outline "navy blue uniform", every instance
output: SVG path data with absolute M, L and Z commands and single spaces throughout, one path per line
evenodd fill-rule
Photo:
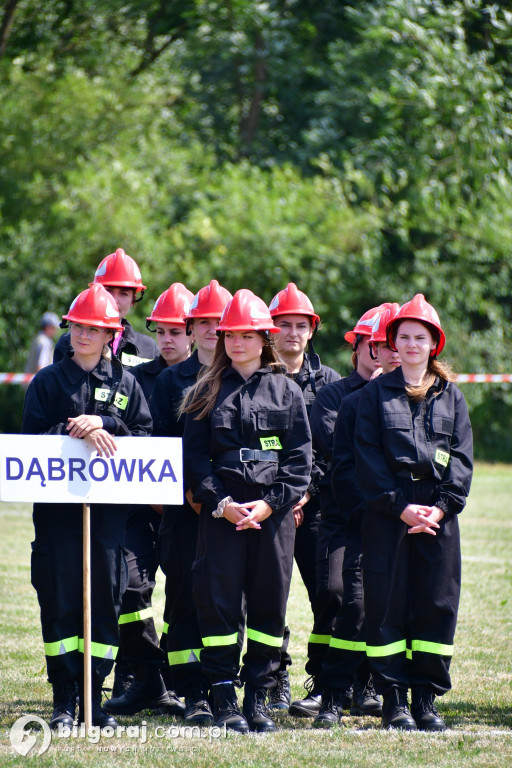
M 333 442 L 331 476 L 332 489 L 338 512 L 339 527 L 345 534 L 345 547 L 342 572 L 343 591 L 342 604 L 334 623 L 330 643 L 324 658 L 320 678 L 323 687 L 347 690 L 357 676 L 364 686 L 368 679 L 369 670 L 365 649 L 363 588 L 361 526 L 364 503 L 356 478 L 354 444 L 354 432 L 360 398 L 365 389 L 361 388 L 343 398 L 337 417 Z
M 267 367 L 259 369 L 246 380 L 230 366 L 224 372 L 215 406 L 207 417 L 195 421 L 194 414 L 187 415 L 184 436 L 184 458 L 186 477 L 194 493 L 194 501 L 201 504 L 197 558 L 194 564 L 194 593 L 203 645 L 201 664 L 211 683 L 233 681 L 239 672 L 238 630 L 242 597 L 246 598 L 248 644 L 240 679 L 257 688 L 273 688 L 280 663 L 280 651 L 293 562 L 295 527 L 292 508 L 303 496 L 309 484 L 311 469 L 311 440 L 306 410 L 300 389 L 293 381 Z M 261 523 L 261 529 L 240 531 L 226 519 L 211 517 L 219 502 L 229 495 L 239 503 L 262 499 L 273 508 L 273 514 Z M 241 461 L 237 454 L 243 448 L 261 451 L 267 438 L 278 447 L 276 460 Z
M 364 386 L 367 382 L 354 369 L 348 376 L 330 384 L 320 391 L 312 407 L 310 420 L 315 454 L 322 457 L 325 464 L 325 471 L 320 479 L 319 490 L 319 500 L 321 512 L 319 527 L 317 550 L 317 589 L 313 608 L 314 622 L 313 629 L 308 642 L 308 659 L 305 670 L 311 675 L 318 676 L 331 639 L 335 618 L 340 610 L 343 592 L 342 572 L 345 546 L 345 536 L 344 527 L 340 523 L 336 504 L 331 490 L 331 465 L 334 430 L 337 416 L 343 398 Z
M 139 663 L 161 666 L 164 659 L 160 648 L 153 617 L 152 596 L 155 587 L 158 562 L 156 549 L 161 516 L 149 505 L 135 505 L 128 507 L 128 511 L 125 546 L 128 571 L 128 578 L 122 601 L 120 619 L 120 650 L 118 661 L 123 660 L 132 668 Z M 134 376 L 141 388 L 148 404 L 150 404 L 153 387 L 157 377 L 166 367 L 165 361 L 160 355 L 154 359 L 126 369 Z
M 33 509 L 35 539 L 32 545 L 32 583 L 38 594 L 48 674 L 51 684 L 81 679 L 83 665 L 82 594 L 82 504 L 49 504 L 35 503 Z M 103 358 L 91 372 L 85 371 L 74 362 L 70 355 L 41 370 L 32 381 L 26 393 L 21 432 L 27 434 L 66 434 L 67 418 L 85 414 L 101 415 L 105 430 L 115 435 L 148 435 L 151 431 L 151 419 L 148 406 L 140 388 L 134 378 Z M 92 662 L 93 672 L 102 680 L 110 671 L 119 646 L 118 618 L 126 576 L 126 565 L 123 551 L 126 521 L 126 506 L 93 504 L 91 508 Z M 105 402 L 97 393 L 106 388 L 126 397 L 115 400 L 119 406 Z
M 169 685 L 180 695 L 187 695 L 198 687 L 205 691 L 208 686 L 201 673 L 200 658 L 202 644 L 192 592 L 192 567 L 196 553 L 199 517 L 185 498 L 183 505 L 164 506 L 158 541 L 158 556 L 161 568 L 166 577 L 165 586 L 164 631 L 160 642 L 168 661 L 168 669 L 163 671 Z M 195 383 L 202 367 L 196 351 L 190 358 L 163 371 L 156 381 L 151 404 L 155 436 L 183 437 L 185 417 L 178 418 L 177 411 L 186 392 Z
M 320 483 L 326 468 L 326 464 L 321 455 L 313 450 L 313 461 L 310 484 L 308 488 L 311 498 L 302 508 L 304 516 L 302 524 L 296 529 L 294 556 L 304 584 L 307 590 L 312 610 L 315 611 L 315 598 L 317 591 L 317 553 L 321 513 L 320 508 Z M 333 369 L 322 365 L 319 356 L 314 353 L 305 353 L 303 363 L 299 372 L 290 376 L 301 389 L 309 418 L 317 394 L 325 386 L 340 379 L 340 375 Z M 287 651 L 290 633 L 286 626 L 282 652 L 281 669 L 284 669 L 291 664 L 291 658 Z
M 393 688 L 405 689 L 415 686 L 430 686 L 439 696 L 451 688 L 449 672 L 460 592 L 461 564 L 458 515 L 465 505 L 472 478 L 472 432 L 464 396 L 454 384 L 436 381 L 422 401 L 415 403 L 407 397 L 401 368 L 371 381 L 362 393 L 355 430 L 355 451 L 357 478 L 366 506 L 363 519 L 363 568 L 366 626 L 366 652 L 370 659 L 376 690 L 384 695 Z M 422 533 L 410 535 L 400 516 L 408 503 L 437 506 L 445 512 L 435 536 Z
M 129 321 L 123 318 L 120 323 L 123 325 L 123 332 L 116 351 L 116 356 L 120 361 L 124 368 L 131 368 L 145 362 L 151 361 L 159 356 L 159 350 L 155 340 L 148 336 L 134 330 Z M 70 337 L 69 333 L 64 333 L 59 339 L 55 347 L 53 361 L 58 362 L 71 350 Z

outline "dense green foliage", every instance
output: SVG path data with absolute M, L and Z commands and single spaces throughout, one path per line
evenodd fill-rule
M 512 289 L 511 74 L 512 16 L 508 4 L 481 0 L 373 0 L 367 3 L 300 0 L 192 0 L 184 4 L 159 0 L 47 0 L 9 0 L 0 17 L 0 371 L 20 371 L 41 312 L 50 307 L 60 314 L 86 285 L 101 257 L 121 246 L 138 261 L 149 289 L 134 321 L 140 325 L 159 293 L 178 279 L 195 291 L 214 276 L 232 290 L 249 286 L 267 301 L 291 279 L 308 292 L 325 324 L 316 344 L 325 362 L 347 372 L 350 358 L 342 343 L 343 334 L 364 310 L 385 300 L 404 301 L 420 290 L 439 310 L 448 338 L 446 356 L 458 371 L 510 372 Z M 479 456 L 512 459 L 512 395 L 507 387 L 468 385 L 466 391 L 471 408 Z M 22 394 L 0 386 L 0 428 L 15 431 Z

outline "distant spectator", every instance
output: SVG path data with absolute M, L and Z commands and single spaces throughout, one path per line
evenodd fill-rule
M 43 368 L 52 363 L 53 359 L 54 344 L 53 339 L 59 327 L 59 319 L 55 313 L 47 311 L 41 316 L 41 330 L 33 340 L 25 367 L 25 373 L 36 373 Z

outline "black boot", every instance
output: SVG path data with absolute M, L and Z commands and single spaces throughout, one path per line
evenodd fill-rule
M 431 686 L 425 686 L 412 687 L 411 708 L 411 713 L 416 723 L 419 730 L 426 731 L 442 731 L 446 730 L 446 725 L 444 721 L 440 716 L 434 704 L 435 694 Z
M 107 727 L 118 728 L 118 723 L 115 718 L 111 716 L 101 708 L 103 679 L 93 674 L 92 685 L 92 726 Z M 84 700 L 83 681 L 80 685 L 79 723 L 84 722 Z
M 135 671 L 134 681 L 124 694 L 117 698 L 113 698 L 106 702 L 105 709 L 113 714 L 130 715 L 135 714 L 145 709 L 152 709 L 166 707 L 171 704 L 158 666 L 146 664 L 138 667 Z M 182 704 L 181 710 L 185 709 Z
M 324 727 L 327 728 L 340 724 L 343 711 L 343 705 L 345 697 L 345 691 L 340 689 L 335 689 L 325 688 L 322 693 L 322 704 L 320 710 L 313 723 L 313 727 L 318 728 Z
M 246 719 L 242 715 L 239 708 L 234 684 L 230 682 L 212 685 L 214 725 L 221 726 L 226 725 L 226 728 L 242 733 L 248 733 L 249 729 Z
M 306 680 L 304 687 L 307 692 L 307 696 L 303 699 L 292 702 L 289 709 L 289 714 L 298 717 L 316 717 L 320 710 L 322 702 L 322 688 L 317 678 L 313 676 Z
M 350 714 L 354 716 L 361 716 L 368 715 L 378 717 L 382 717 L 382 703 L 373 686 L 373 682 L 371 674 L 366 680 L 355 680 L 353 685 L 352 702 L 350 709 Z
M 60 726 L 72 729 L 74 723 L 75 713 L 77 685 L 75 681 L 65 681 L 65 682 L 53 684 L 53 713 L 50 722 L 50 729 L 57 730 Z
M 274 688 L 270 691 L 270 699 L 268 707 L 270 710 L 281 711 L 286 711 L 289 709 L 291 702 L 291 696 L 289 676 L 287 669 L 283 670 L 280 670 L 275 674 L 276 684 Z
M 210 726 L 213 722 L 213 716 L 206 693 L 200 685 L 198 685 L 185 692 L 185 706 L 184 717 L 186 725 Z
M 275 723 L 268 716 L 266 703 L 267 701 L 267 690 L 263 688 L 256 688 L 246 683 L 243 705 L 243 713 L 251 731 L 261 732 L 272 732 L 276 730 Z
M 408 708 L 407 694 L 407 690 L 396 688 L 392 688 L 389 692 L 384 695 L 382 721 L 383 727 L 389 729 L 395 729 L 412 731 L 417 730 L 416 724 Z
M 134 673 L 132 668 L 128 663 L 121 659 L 115 663 L 114 672 L 114 680 L 111 698 L 119 698 L 127 691 L 134 681 Z

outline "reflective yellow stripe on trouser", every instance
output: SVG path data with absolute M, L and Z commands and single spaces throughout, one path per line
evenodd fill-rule
M 453 656 L 453 645 L 443 644 L 420 640 L 412 640 L 411 644 L 411 648 L 408 648 L 405 640 L 401 640 L 384 646 L 366 646 L 366 652 L 369 657 L 382 657 L 401 653 L 405 651 L 408 659 L 412 659 L 413 652 L 422 652 L 445 656 Z
M 454 648 L 453 645 L 443 644 L 420 640 L 413 640 L 411 644 L 412 652 L 423 652 L 446 656 L 452 656 Z
M 151 606 L 140 611 L 125 614 L 121 614 L 119 618 L 119 625 L 122 625 L 138 621 L 142 621 L 153 617 L 153 611 Z
M 187 649 L 179 651 L 172 651 L 168 652 L 168 661 L 170 666 L 191 663 L 196 663 L 200 661 L 201 648 L 197 649 Z
M 45 656 L 56 656 L 75 651 L 83 653 L 84 647 L 84 640 L 76 636 L 49 643 L 44 643 Z M 119 648 L 114 646 L 92 642 L 91 645 L 91 655 L 99 658 L 110 659 L 115 659 Z
M 329 644 L 331 648 L 356 652 L 365 652 L 367 648 L 365 641 L 351 641 L 345 640 L 338 638 L 332 637 Z
M 66 638 L 55 642 L 44 643 L 45 656 L 56 656 L 78 650 L 79 644 L 79 640 L 78 636 Z
M 265 633 L 255 630 L 247 628 L 247 636 L 248 640 L 256 641 L 262 644 L 268 645 L 272 647 L 276 647 L 280 648 L 283 642 L 283 636 L 278 637 L 269 635 Z
M 236 644 L 238 639 L 238 632 L 234 632 L 234 633 L 230 635 L 220 636 L 213 636 L 202 638 L 203 645 L 204 647 L 225 646 L 229 645 Z
M 310 643 L 329 645 L 331 640 L 331 635 L 323 635 L 311 633 L 307 642 Z
M 407 651 L 406 640 L 400 640 L 393 643 L 381 646 L 366 646 L 366 652 L 369 657 L 381 657 L 393 655 Z
M 115 660 L 119 649 L 117 647 L 105 644 L 95 642 L 91 642 L 91 656 L 106 659 L 110 659 Z M 84 647 L 84 643 L 83 639 L 79 639 L 79 651 L 83 653 Z

